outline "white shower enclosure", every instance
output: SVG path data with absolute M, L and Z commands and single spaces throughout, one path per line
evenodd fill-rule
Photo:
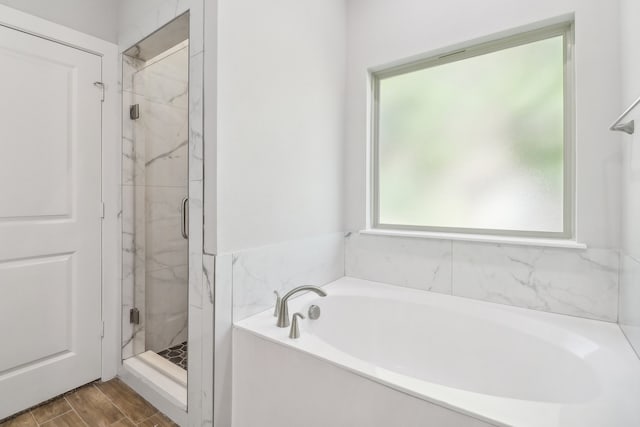
M 188 222 L 189 132 L 189 61 L 188 16 L 184 15 L 126 51 L 123 56 L 123 114 L 122 236 L 123 240 L 122 257 L 123 300 L 122 305 L 122 358 L 126 359 L 147 352 L 157 353 L 181 368 L 186 369 L 186 354 L 188 326 Z

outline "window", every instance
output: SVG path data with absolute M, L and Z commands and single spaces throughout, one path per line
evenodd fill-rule
M 563 238 L 572 237 L 573 219 L 572 161 L 573 157 L 571 69 L 568 52 L 571 45 L 571 26 L 567 24 L 503 39 L 372 73 L 373 92 L 372 185 L 372 226 L 376 228 Z

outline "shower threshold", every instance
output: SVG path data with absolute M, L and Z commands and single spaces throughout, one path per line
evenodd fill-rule
M 188 345 L 186 341 L 184 342 L 164 350 L 158 352 L 158 355 L 166 359 L 183 369 L 187 370 L 188 357 Z
M 187 371 L 176 365 L 152 351 L 147 351 L 136 356 L 124 360 L 123 365 L 125 375 L 133 376 L 139 382 L 145 384 L 150 387 L 178 408 L 182 410 L 186 410 L 187 400 Z

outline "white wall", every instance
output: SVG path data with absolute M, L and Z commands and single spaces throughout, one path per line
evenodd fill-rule
M 580 241 L 599 248 L 617 248 L 619 241 L 620 165 L 619 136 L 606 130 L 620 110 L 619 93 L 620 62 L 618 36 L 619 11 L 617 2 L 593 0 L 546 0 L 519 2 L 508 0 L 451 0 L 447 2 L 428 2 L 420 0 L 348 0 L 348 51 L 346 179 L 346 224 L 348 230 L 362 230 L 365 226 L 365 173 L 367 117 L 367 69 L 394 61 L 567 14 L 575 13 L 576 26 L 577 160 L 577 233 Z
M 117 42 L 117 0 L 58 0 L 54 1 L 48 0 L 0 0 L 2 4 L 79 31 L 112 42 Z
M 620 287 L 620 323 L 623 330 L 640 354 L 640 195 L 640 136 L 637 131 L 633 136 L 623 135 L 623 173 L 622 186 L 623 190 L 621 227 L 622 231 L 621 257 L 622 265 Z M 621 29 L 622 63 L 622 102 L 620 106 L 620 112 L 633 102 L 640 94 L 640 57 L 635 53 L 640 42 L 640 28 L 637 21 L 640 16 L 640 3 L 636 0 L 621 0 Z M 627 120 L 635 119 L 637 129 L 640 124 L 640 107 L 630 114 Z
M 343 0 L 234 0 L 219 3 L 218 108 L 218 253 L 224 253 L 279 242 L 304 238 L 343 230 L 342 182 L 343 158 L 343 120 L 345 57 L 345 8 Z
M 622 202 L 622 247 L 624 251 L 636 259 L 640 260 L 640 212 L 640 154 L 638 146 L 640 142 L 640 137 L 637 132 L 632 136 L 623 135 L 624 162 L 623 167 L 623 182 L 624 196 Z M 621 0 L 621 44 L 623 53 L 622 58 L 622 100 L 618 110 L 621 112 L 640 96 L 640 57 L 636 52 L 640 43 L 640 28 L 637 20 L 640 15 L 640 2 L 633 0 Z M 626 120 L 634 119 L 639 126 L 640 113 L 637 108 Z
M 112 0 L 118 3 L 117 29 L 118 43 L 122 49 L 126 49 L 149 35 L 185 12 L 190 10 L 190 55 L 193 56 L 203 50 L 203 0 Z

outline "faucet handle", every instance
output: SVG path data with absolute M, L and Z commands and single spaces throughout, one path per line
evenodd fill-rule
M 281 299 L 281 298 L 277 290 L 274 290 L 273 292 L 276 296 L 276 301 L 274 309 L 274 313 L 273 315 L 274 317 L 278 317 L 280 311 Z
M 289 338 L 294 339 L 296 339 L 300 337 L 300 333 L 298 323 L 298 318 L 305 319 L 304 315 L 298 312 L 293 314 L 292 320 L 291 327 L 289 335 Z

